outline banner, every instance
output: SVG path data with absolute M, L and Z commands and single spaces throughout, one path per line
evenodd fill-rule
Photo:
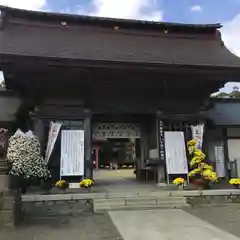
M 82 130 L 64 130 L 62 131 L 61 132 L 61 158 L 60 175 L 63 176 L 83 176 L 84 174 L 84 131 Z
M 188 168 L 186 152 L 184 135 L 183 132 L 175 131 L 171 131 L 173 132 L 165 132 L 165 143 L 166 161 L 167 173 L 170 174 L 187 174 L 188 172 Z
M 52 122 L 50 124 L 48 140 L 46 152 L 45 159 L 45 160 L 47 164 L 49 160 L 53 150 L 60 130 L 62 125 L 62 123 L 58 123 Z
M 197 147 L 198 149 L 202 149 L 203 140 L 204 124 L 198 124 L 200 125 L 191 126 L 192 134 L 192 138 L 197 141 Z
M 216 169 L 217 177 L 220 177 L 221 178 L 226 176 L 224 160 L 224 150 L 223 146 L 216 146 L 214 147 L 216 162 Z

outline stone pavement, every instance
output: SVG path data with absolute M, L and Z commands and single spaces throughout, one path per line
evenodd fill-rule
M 240 204 L 228 204 L 217 207 L 200 207 L 183 210 L 156 210 L 134 211 L 118 211 L 109 213 L 110 217 L 106 214 L 101 214 L 83 213 L 76 216 L 46 217 L 48 218 L 30 218 L 24 221 L 22 225 L 16 229 L 0 230 L 0 240 L 66 240 L 136 240 L 147 239 L 156 240 L 198 240 L 202 239 L 213 240 L 240 240 Z
M 123 240 L 119 234 L 116 228 L 107 214 L 101 214 L 95 215 L 90 213 L 88 214 L 83 214 L 79 216 L 75 217 L 61 217 L 30 219 L 26 220 L 22 225 L 15 230 L 10 229 L 0 230 L 0 240 L 61 240 Z
M 109 213 L 113 221 L 118 229 L 124 240 L 144 240 L 148 239 L 155 240 L 194 240 L 200 240 L 204 239 L 211 240 L 239 240 L 240 238 L 224 230 L 213 225 L 197 217 L 201 213 L 201 209 L 194 212 L 196 216 L 192 214 L 188 213 L 183 210 L 171 210 L 158 210 L 136 211 L 125 211 L 111 212 Z M 229 219 L 223 218 L 222 220 L 218 219 L 226 210 L 229 211 L 226 207 L 226 209 L 222 208 L 209 213 L 205 209 L 205 215 L 201 214 L 207 219 L 214 219 L 215 222 L 219 220 L 226 224 Z M 239 228 L 240 218 L 239 212 L 236 216 L 231 212 L 229 218 L 235 221 L 235 228 Z M 220 210 L 221 214 L 217 213 L 215 217 L 209 215 L 219 212 Z
M 186 209 L 187 212 L 217 227 L 221 229 L 237 236 L 240 238 L 240 204 L 227 204 L 224 206 L 217 206 L 213 207 L 209 206 L 210 207 L 196 208 L 192 208 Z

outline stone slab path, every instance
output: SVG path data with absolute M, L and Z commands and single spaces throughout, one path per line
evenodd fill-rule
M 143 211 L 122 211 L 110 212 L 109 214 L 118 230 L 122 236 L 124 240 L 144 240 L 148 239 L 155 240 L 200 240 L 204 239 L 211 240 L 240 240 L 237 236 L 231 234 L 197 217 L 182 210 L 148 210 Z

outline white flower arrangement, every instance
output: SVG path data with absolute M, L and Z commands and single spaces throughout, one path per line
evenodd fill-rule
M 10 175 L 22 176 L 26 179 L 33 178 L 46 179 L 50 177 L 50 173 L 44 160 L 41 154 L 41 150 L 40 143 L 37 137 L 33 135 L 31 131 L 24 133 L 19 130 L 9 139 L 9 144 L 7 152 L 7 159 L 9 163 L 11 163 L 12 167 L 10 171 Z

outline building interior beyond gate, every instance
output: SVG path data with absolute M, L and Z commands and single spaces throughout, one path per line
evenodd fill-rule
M 98 153 L 98 161 L 95 160 L 95 169 L 115 169 L 134 168 L 136 161 L 136 154 L 139 154 L 139 140 L 137 139 L 129 139 L 125 138 L 127 139 L 108 139 L 105 141 L 100 142 L 96 151 L 100 151 Z
M 128 137 L 128 124 L 104 124 L 96 129 L 95 127 L 94 134 L 99 136 L 93 136 L 92 155 L 94 166 L 94 178 L 97 180 L 108 180 L 117 182 L 121 180 L 132 180 L 136 179 L 136 165 L 141 153 L 140 144 L 140 139 L 133 136 Z

